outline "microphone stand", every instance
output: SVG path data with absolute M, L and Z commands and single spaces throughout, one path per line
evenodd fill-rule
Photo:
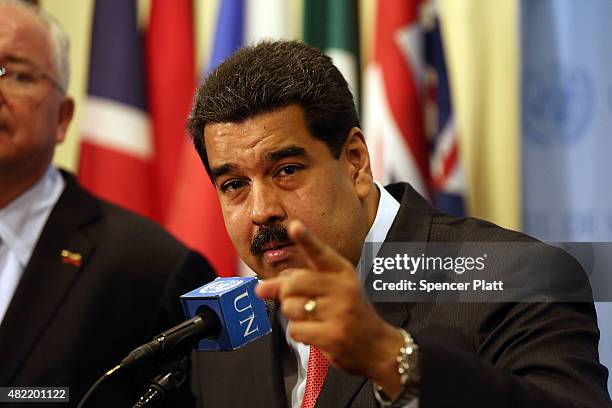
M 189 359 L 189 355 L 182 357 L 180 361 L 174 363 L 168 368 L 164 369 L 165 373 L 159 375 L 149 382 L 149 386 L 132 408 L 157 407 L 162 405 L 170 394 L 181 386 L 187 377 L 185 373 Z

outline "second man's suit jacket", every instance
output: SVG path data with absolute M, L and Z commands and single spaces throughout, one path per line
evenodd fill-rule
M 606 388 L 607 370 L 599 363 L 597 350 L 599 334 L 592 302 L 573 303 L 466 303 L 375 303 L 378 312 L 386 321 L 397 327 L 403 327 L 413 335 L 420 347 L 421 365 L 420 408 L 441 407 L 609 407 L 610 401 Z M 283 333 L 272 315 L 274 329 L 271 334 L 235 352 L 199 352 L 194 355 L 194 389 L 201 407 L 287 407 L 282 367 L 282 353 L 288 353 Z M 451 217 L 435 210 L 407 184 L 401 183 L 386 187 L 402 205 L 384 242 L 508 242 L 532 240 L 525 236 L 476 219 Z M 315 407 L 377 407 L 370 381 L 363 377 L 346 374 L 331 367 Z M 508 252 L 508 265 L 512 265 L 513 254 Z
M 132 349 L 151 340 L 154 335 L 184 320 L 179 296 L 215 278 L 211 268 L 204 258 L 185 247 L 154 223 L 96 198 L 82 189 L 71 175 L 63 173 L 67 185 L 46 223 L 0 327 L 0 386 L 69 386 L 70 404 L 57 403 L 57 407 L 75 407 L 82 396 L 98 377 L 114 366 Z M 94 406 L 132 406 L 134 399 L 146 382 L 145 373 L 135 369 L 103 384 L 93 398 Z M 61 255 L 63 249 L 82 256 L 80 263 L 65 263 Z

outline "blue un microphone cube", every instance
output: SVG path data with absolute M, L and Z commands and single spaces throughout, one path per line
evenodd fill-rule
M 217 338 L 209 338 L 200 340 L 196 350 L 201 351 L 235 350 L 253 341 L 262 336 L 271 332 L 271 328 L 264 302 L 254 294 L 254 288 L 258 282 L 256 277 L 232 277 L 230 278 L 219 278 L 201 287 L 191 291 L 180 297 L 187 320 L 193 318 L 201 307 L 208 307 L 216 313 L 221 323 L 221 332 Z

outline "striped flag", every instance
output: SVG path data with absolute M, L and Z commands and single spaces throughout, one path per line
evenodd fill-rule
M 426 77 L 425 112 L 426 135 L 430 145 L 430 163 L 432 200 L 436 207 L 445 212 L 459 216 L 465 215 L 464 204 L 465 182 L 459 155 L 459 138 L 454 118 L 451 97 L 451 89 L 446 65 L 446 61 L 440 26 L 440 22 L 434 2 L 429 2 L 425 8 L 423 24 L 425 28 L 425 60 L 427 68 Z
M 459 215 L 464 214 L 463 203 L 464 181 L 459 159 L 459 138 L 454 124 L 449 80 L 435 2 L 416 0 L 379 0 L 375 25 L 375 38 L 373 56 L 366 69 L 364 113 L 364 125 L 372 160 L 374 177 L 381 182 L 408 181 L 423 195 L 431 199 L 433 204 L 444 211 Z
M 152 204 L 153 189 L 151 184 L 150 173 L 155 153 L 147 107 L 146 85 L 141 34 L 138 32 L 136 6 L 134 1 L 119 1 L 99 0 L 95 2 L 92 35 L 88 89 L 88 95 L 84 105 L 81 133 L 82 137 L 78 175 L 83 185 L 102 197 L 139 213 L 160 220 L 160 215 Z
M 423 107 L 422 100 L 424 84 L 423 34 L 419 21 L 419 0 L 386 0 L 378 2 L 377 13 L 375 21 L 375 40 L 372 60 L 367 65 L 365 74 L 364 127 L 371 155 L 374 178 L 381 182 L 408 181 L 422 194 L 428 197 L 430 180 L 428 149 L 425 136 Z
M 358 22 L 357 4 L 352 0 L 338 0 L 334 1 L 320 0 L 307 0 L 304 6 L 304 41 L 309 44 L 320 49 L 331 58 L 347 81 L 358 105 L 359 98 L 359 71 L 360 73 Z

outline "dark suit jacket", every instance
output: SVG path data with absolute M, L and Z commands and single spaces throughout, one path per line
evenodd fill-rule
M 70 386 L 70 404 L 57 404 L 64 408 L 75 406 L 95 380 L 115 365 L 132 349 L 152 339 L 154 335 L 184 320 L 179 299 L 180 295 L 213 279 L 214 275 L 210 266 L 200 255 L 187 249 L 156 224 L 98 199 L 81 189 L 72 176 L 65 173 L 66 187 L 45 225 L 0 328 L 0 386 Z M 145 379 L 137 378 L 131 372 L 101 386 L 94 399 L 95 406 L 111 406 L 111 401 L 124 401 L 113 406 L 131 406 Z M 78 266 L 63 263 L 60 254 L 63 249 L 82 254 L 82 264 Z
M 600 407 L 611 406 L 606 387 L 607 370 L 598 362 L 597 346 L 599 335 L 592 303 L 379 303 L 375 305 L 380 315 L 392 325 L 406 328 L 415 338 L 420 347 L 421 365 L 420 408 L 439 407 Z M 199 376 L 194 383 L 194 389 L 202 407 L 287 407 L 280 356 L 283 347 L 282 330 L 278 330 L 238 351 L 227 353 L 197 353 L 194 358 L 194 368 Z M 476 219 L 453 217 L 437 212 L 408 185 L 402 183 L 386 187 L 402 203 L 399 212 L 384 242 L 434 242 L 523 241 L 531 238 Z M 365 377 L 353 376 L 330 368 L 316 407 L 377 407 L 370 382 Z

